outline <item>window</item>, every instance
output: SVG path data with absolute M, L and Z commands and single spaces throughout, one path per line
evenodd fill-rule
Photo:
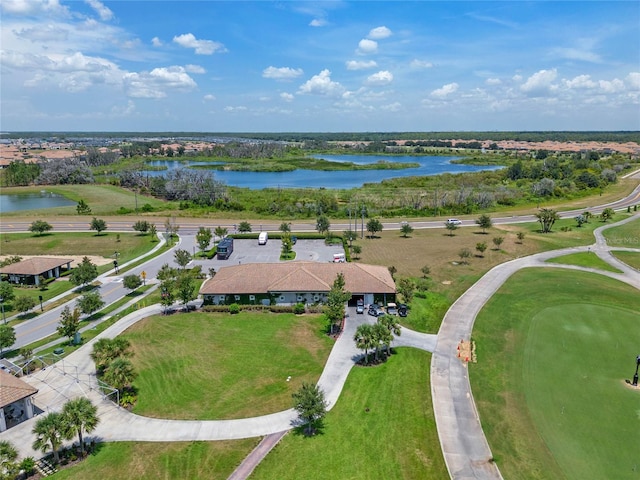
M 241 297 L 240 295 L 234 295 L 235 301 L 240 301 Z
M 249 300 L 251 301 L 255 301 L 255 295 L 249 295 Z

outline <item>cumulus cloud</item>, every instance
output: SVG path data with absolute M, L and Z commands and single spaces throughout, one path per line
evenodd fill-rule
M 362 39 L 359 43 L 356 52 L 363 55 L 376 53 L 378 48 L 378 44 L 376 41 L 368 39 Z
M 500 79 L 496 78 L 487 78 L 485 82 L 486 85 L 491 85 L 491 86 L 495 85 L 499 85 L 503 82 Z
M 151 41 L 153 46 L 155 47 L 159 47 L 163 45 L 162 41 L 156 36 Z
M 417 69 L 421 69 L 432 68 L 433 64 L 430 62 L 422 60 L 416 59 L 415 59 L 411 61 L 410 66 L 412 68 Z
M 288 67 L 277 67 L 269 66 L 263 70 L 262 77 L 278 80 L 291 80 L 297 78 L 303 74 L 303 70 L 299 68 L 297 69 L 292 68 Z
M 457 83 L 449 83 L 438 89 L 433 90 L 430 94 L 431 97 L 438 98 L 444 98 L 458 90 L 459 86 Z
M 384 70 L 386 71 L 380 71 L 374 74 L 370 75 L 367 79 L 366 83 L 369 85 L 379 86 L 383 85 L 387 85 L 393 81 L 393 75 L 391 72 Z
M 320 72 L 319 74 L 314 76 L 302 85 L 301 85 L 298 92 L 305 94 L 311 94 L 327 96 L 335 96 L 342 95 L 346 89 L 339 83 L 331 80 L 331 74 L 330 70 L 326 69 Z
M 640 90 L 640 72 L 632 72 L 628 74 L 626 78 L 626 82 L 631 90 Z
M 32 15 L 40 13 L 65 16 L 69 15 L 68 7 L 60 5 L 59 0 L 3 0 L 0 4 L 0 10 L 5 13 L 16 15 Z
M 600 80 L 599 83 L 600 88 L 603 92 L 608 94 L 620 92 L 625 90 L 624 83 L 618 79 L 614 79 L 610 81 Z
M 377 63 L 373 60 L 363 61 L 351 60 L 346 62 L 346 68 L 349 70 L 361 70 L 373 68 L 377 67 Z
M 553 83 L 557 76 L 557 69 L 552 69 L 550 70 L 541 70 L 535 73 L 528 78 L 525 83 L 521 85 L 520 89 L 524 92 L 530 94 L 544 94 L 556 87 Z
M 223 52 L 226 50 L 223 44 L 210 40 L 197 39 L 192 33 L 188 33 L 175 36 L 172 41 L 185 48 L 193 48 L 196 54 L 203 55 L 210 55 L 218 51 Z
M 197 74 L 202 74 L 206 73 L 206 71 L 202 66 L 198 65 L 190 64 L 188 64 L 184 67 L 186 72 Z
M 64 41 L 68 39 L 69 35 L 69 30 L 58 25 L 49 24 L 45 26 L 43 25 L 31 28 L 24 28 L 14 32 L 16 36 L 26 39 L 32 42 L 43 42 Z
M 108 21 L 112 19 L 114 15 L 112 11 L 101 2 L 98 0 L 85 0 L 85 2 L 94 9 L 99 16 L 102 21 Z
M 280 98 L 285 101 L 288 102 L 292 102 L 294 99 L 294 95 L 286 92 L 282 92 L 280 95 Z
M 216 97 L 212 94 L 207 94 L 203 96 L 203 99 L 207 101 L 212 101 L 216 100 Z
M 310 26 L 315 27 L 322 27 L 326 25 L 327 23 L 325 19 L 319 18 L 314 18 L 309 24 Z
M 392 33 L 390 29 L 385 26 L 382 26 L 374 28 L 368 33 L 368 38 L 376 40 L 387 38 L 392 35 Z
M 594 63 L 601 63 L 602 61 L 600 56 L 588 50 L 573 48 L 556 48 L 552 50 L 552 54 L 564 59 L 575 60 Z
M 390 104 L 384 105 L 380 107 L 381 110 L 393 112 L 397 112 L 401 110 L 402 106 L 399 102 L 395 102 Z
M 197 86 L 196 82 L 189 76 L 183 67 L 178 66 L 155 68 L 149 72 L 131 73 L 126 73 L 123 79 L 126 92 L 130 97 L 139 98 L 163 98 L 167 96 L 166 89 L 191 90 Z
M 581 75 L 569 80 L 562 80 L 565 86 L 570 89 L 590 89 L 596 87 L 597 85 L 590 77 L 589 75 Z

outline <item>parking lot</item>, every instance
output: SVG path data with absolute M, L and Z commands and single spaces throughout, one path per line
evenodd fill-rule
M 279 262 L 282 245 L 280 239 L 269 239 L 266 245 L 258 245 L 257 239 L 236 239 L 234 242 L 234 251 L 227 260 L 218 260 L 217 257 L 210 260 L 198 260 L 194 263 L 202 265 L 205 272 L 210 268 L 218 269 L 219 267 L 249 263 L 272 263 Z M 293 251 L 296 252 L 296 261 L 332 262 L 334 253 L 345 253 L 341 245 L 326 246 L 324 240 L 311 240 L 299 239 L 293 247 Z

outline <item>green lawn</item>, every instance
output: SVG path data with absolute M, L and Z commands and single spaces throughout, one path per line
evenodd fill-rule
M 637 219 L 626 224 L 608 229 L 603 232 L 603 234 L 609 246 L 623 247 L 640 248 L 640 219 Z
M 291 394 L 298 389 L 302 381 L 317 382 L 334 342 L 323 334 L 326 324 L 323 316 L 242 312 L 236 315 L 225 313 L 182 313 L 150 317 L 134 325 L 122 335 L 131 342 L 135 355 L 131 358 L 139 375 L 135 382 L 139 392 L 134 413 L 152 417 L 182 419 L 228 419 L 267 414 L 291 408 Z
M 182 480 L 193 479 L 222 480 L 226 479 L 255 446 L 260 439 L 243 439 L 245 440 L 210 442 L 195 442 L 153 443 L 129 442 L 107 443 L 99 445 L 99 451 L 77 465 L 49 477 L 56 480 L 71 479 L 85 480 L 89 478 L 98 479 L 129 479 L 144 480 L 171 479 Z
M 640 252 L 616 251 L 612 251 L 612 254 L 621 261 L 634 268 L 640 271 Z
M 401 347 L 387 363 L 374 367 L 357 367 L 352 370 L 337 405 L 327 414 L 323 431 L 318 435 L 308 438 L 297 432 L 290 432 L 257 468 L 252 476 L 251 480 L 322 479 L 449 479 L 442 455 L 433 416 L 429 376 L 431 355 L 427 352 Z
M 557 257 L 547 260 L 547 263 L 554 263 L 592 268 L 618 273 L 622 273 L 622 272 L 601 259 L 593 252 L 580 252 L 578 253 L 570 254 Z
M 624 381 L 633 375 L 640 336 L 637 320 L 640 313 L 640 296 L 636 290 L 620 282 L 592 273 L 549 269 L 528 269 L 514 275 L 485 306 L 475 322 L 473 337 L 477 343 L 478 363 L 470 366 L 470 379 L 484 429 L 496 460 L 505 478 L 532 479 L 637 478 L 637 449 L 630 447 L 638 443 L 638 409 L 640 393 L 627 387 Z

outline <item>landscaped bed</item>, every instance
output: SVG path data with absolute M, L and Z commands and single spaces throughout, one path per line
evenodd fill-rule
M 625 381 L 633 376 L 640 335 L 637 322 L 640 312 L 640 297 L 636 289 L 617 281 L 592 273 L 549 269 L 532 269 L 516 273 L 488 303 L 476 320 L 473 333 L 477 348 L 478 363 L 470 365 L 470 377 L 482 424 L 499 467 L 505 478 L 533 479 L 584 478 L 632 478 L 633 469 L 637 467 L 636 445 L 638 440 L 637 410 L 640 399 L 640 391 L 634 390 Z

